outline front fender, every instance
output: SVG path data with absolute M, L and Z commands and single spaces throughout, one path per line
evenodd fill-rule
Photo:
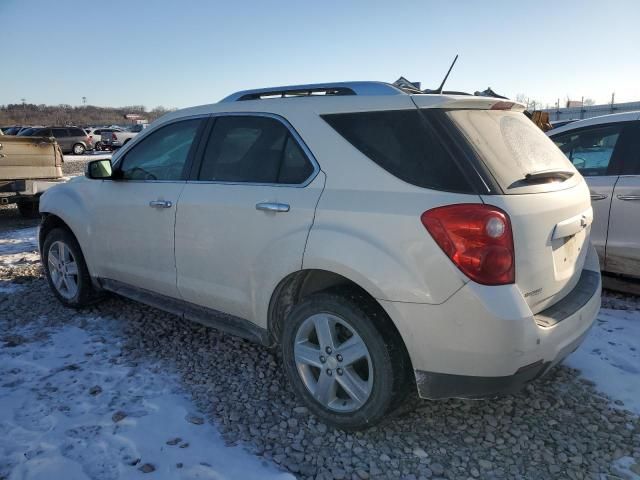
M 80 178 L 53 187 L 44 192 L 40 199 L 39 209 L 41 214 L 55 215 L 64 222 L 75 236 L 83 252 L 90 274 L 94 273 L 91 267 L 96 265 L 93 252 L 90 247 L 91 243 L 92 229 L 91 215 L 88 210 L 88 199 L 90 198 L 89 185 L 94 182 Z

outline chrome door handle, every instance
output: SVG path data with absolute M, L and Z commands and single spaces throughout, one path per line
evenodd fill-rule
M 617 195 L 617 198 L 624 201 L 629 201 L 640 200 L 640 195 Z
M 609 196 L 608 195 L 602 194 L 597 194 L 591 193 L 590 196 L 591 200 L 594 201 L 605 199 Z
M 153 208 L 169 208 L 172 206 L 172 202 L 170 201 L 156 200 L 155 201 L 151 201 L 149 202 L 149 206 Z
M 258 210 L 274 212 L 290 212 L 290 205 L 281 203 L 267 202 L 264 202 L 256 204 L 256 209 Z

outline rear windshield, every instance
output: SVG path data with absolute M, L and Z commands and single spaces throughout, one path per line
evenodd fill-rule
M 417 109 L 409 110 L 381 111 L 323 115 L 322 118 L 343 137 L 362 153 L 378 165 L 401 180 L 420 187 L 455 192 L 472 193 L 473 189 L 464 176 L 441 138 L 430 125 L 428 118 L 421 116 Z
M 518 184 L 526 175 L 546 171 L 564 171 L 575 172 L 573 165 L 546 135 L 530 120 L 523 113 L 503 110 L 449 110 L 447 115 L 463 133 L 477 153 L 491 171 L 502 188 L 506 190 Z

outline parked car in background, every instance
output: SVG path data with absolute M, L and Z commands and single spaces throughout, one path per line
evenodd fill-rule
M 89 127 L 84 129 L 87 133 L 87 134 L 92 141 L 95 150 L 100 151 L 104 148 L 102 140 L 102 135 L 104 131 L 105 136 L 113 132 L 120 132 L 125 130 L 121 128 L 105 127 Z
M 590 190 L 591 199 L 594 211 L 594 224 L 592 230 L 592 241 L 598 252 L 602 269 L 607 272 L 640 278 L 640 112 L 628 112 L 597 117 L 574 122 L 547 133 L 585 178 Z
M 119 148 L 125 145 L 141 132 L 148 127 L 148 124 L 137 124 L 139 125 L 134 125 L 122 131 L 111 130 L 102 135 L 101 141 L 104 148 L 113 149 Z
M 35 129 L 29 133 L 29 136 L 54 137 L 57 141 L 64 153 L 72 153 L 76 155 L 81 155 L 88 151 L 93 150 L 94 146 L 91 139 L 84 130 L 78 127 L 44 127 Z
M 62 169 L 63 158 L 62 153 L 55 139 L 50 138 L 1 135 L 0 140 L 0 204 L 17 204 L 20 213 L 26 217 L 37 217 L 39 209 L 38 200 L 43 191 L 59 182 L 62 176 Z
M 323 420 L 346 429 L 367 428 L 417 393 L 424 398 L 481 397 L 514 391 L 543 375 L 580 345 L 599 311 L 601 286 L 597 255 L 589 242 L 592 213 L 587 184 L 567 159 L 523 113 L 524 105 L 489 97 L 414 94 L 377 81 L 273 88 L 239 92 L 220 102 L 167 114 L 108 160 L 89 161 L 86 177 L 49 190 L 41 201 L 40 249 L 49 286 L 64 306 L 79 307 L 96 301 L 100 288 L 127 296 L 282 350 L 283 368 L 299 397 Z
M 20 126 L 10 126 L 6 127 L 3 127 L 3 133 L 6 135 L 17 135 L 17 133 L 24 127 Z
M 33 127 L 22 128 L 16 136 L 30 136 L 37 130 L 41 128 L 43 128 L 43 126 L 31 126 Z
M 574 122 L 578 121 L 578 119 L 572 119 L 568 120 L 560 120 L 552 121 L 550 122 L 552 129 L 554 129 L 559 128 Z

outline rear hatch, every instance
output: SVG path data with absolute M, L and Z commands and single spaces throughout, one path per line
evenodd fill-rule
M 499 109 L 463 108 L 447 108 L 446 115 L 465 137 L 479 161 L 488 183 L 496 186 L 490 194 L 481 195 L 483 202 L 500 208 L 508 214 L 512 224 L 515 253 L 515 282 L 533 312 L 537 313 L 560 300 L 575 287 L 580 277 L 588 250 L 590 226 L 593 218 L 588 187 L 583 179 L 570 162 L 545 134 L 539 129 L 520 111 L 510 111 L 512 104 L 499 102 Z

